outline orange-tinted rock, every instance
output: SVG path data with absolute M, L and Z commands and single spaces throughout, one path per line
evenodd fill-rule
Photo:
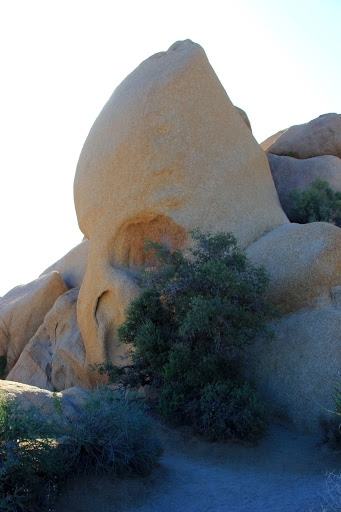
M 76 307 L 79 289 L 74 288 L 58 298 L 52 308 L 45 317 L 44 322 L 23 350 L 16 364 L 6 379 L 54 391 L 58 391 L 75 386 L 80 387 L 89 387 L 89 375 L 90 371 L 85 362 L 85 351 L 83 341 L 77 324 Z
M 290 312 L 309 307 L 320 307 L 330 303 L 330 287 L 341 284 L 341 229 L 331 224 L 321 222 L 302 225 L 293 223 L 281 226 L 265 235 L 247 248 L 246 253 L 252 262 L 258 265 L 263 265 L 267 270 L 271 280 L 268 289 L 268 298 L 283 312 Z
M 12 369 L 24 348 L 43 322 L 46 314 L 52 307 L 57 298 L 68 290 L 58 271 L 54 271 L 39 278 L 25 285 L 16 287 L 0 299 L 0 355 L 5 355 L 7 358 L 6 374 Z
M 134 267 L 144 262 L 143 239 L 147 237 L 166 241 L 175 246 L 185 245 L 187 231 L 199 227 L 205 230 L 233 231 L 240 244 L 244 247 L 275 227 L 288 221 L 280 206 L 266 157 L 224 90 L 201 47 L 189 41 L 175 43 L 167 52 L 159 53 L 146 60 L 119 85 L 97 118 L 84 145 L 77 168 L 74 186 L 75 203 L 79 226 L 90 242 L 88 267 L 80 292 L 78 307 L 78 319 L 89 359 L 92 363 L 106 356 L 110 336 L 104 325 L 110 324 L 109 332 L 113 332 L 116 319 L 112 319 L 112 302 L 122 293 L 131 296 L 131 284 L 123 283 L 119 275 L 120 286 L 114 284 L 120 266 Z M 106 319 L 98 324 L 97 317 Z

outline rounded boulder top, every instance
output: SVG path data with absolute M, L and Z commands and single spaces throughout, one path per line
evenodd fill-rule
M 266 157 L 227 95 L 200 45 L 187 40 L 175 43 L 165 52 L 157 53 L 140 64 L 116 89 L 99 115 L 90 131 L 80 156 L 74 183 L 75 206 L 80 227 L 92 246 L 96 245 L 102 254 L 108 254 L 113 264 L 133 266 L 143 260 L 143 238 L 165 239 L 178 247 L 183 244 L 188 230 L 200 227 L 205 230 L 232 231 L 244 247 L 275 227 L 288 221 L 281 208 Z

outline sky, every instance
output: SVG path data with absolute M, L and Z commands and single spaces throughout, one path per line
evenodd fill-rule
M 82 240 L 73 204 L 73 181 L 79 155 L 92 124 L 117 85 L 142 61 L 157 52 L 166 50 L 176 40 L 191 39 L 201 45 L 232 102 L 247 111 L 255 138 L 260 142 L 283 128 L 306 122 L 326 112 L 341 112 L 341 30 L 341 0 L 212 0 L 208 1 L 176 0 L 169 2 L 146 0 L 81 0 L 1 0 L 0 7 L 1 78 L 0 82 L 1 190 L 0 212 L 1 218 L 0 297 L 15 286 L 30 282 Z

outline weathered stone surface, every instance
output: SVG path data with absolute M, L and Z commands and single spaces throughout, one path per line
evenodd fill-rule
M 235 107 L 245 123 L 248 128 L 252 131 L 251 124 L 247 115 L 245 111 L 242 109 L 236 106 Z
M 60 296 L 45 317 L 44 322 L 23 350 L 16 364 L 7 377 L 8 380 L 20 382 L 52 391 L 59 391 L 71 387 L 89 387 L 89 369 L 85 362 L 85 351 L 83 341 L 77 324 L 76 307 L 79 289 L 75 288 Z
M 341 284 L 341 229 L 330 224 L 321 222 L 302 225 L 293 223 L 281 226 L 262 237 L 246 249 L 246 253 L 252 262 L 259 265 L 264 265 L 270 276 L 271 280 L 268 289 L 268 298 L 282 311 L 286 313 L 298 310 L 307 307 L 319 307 L 330 303 L 330 286 Z
M 327 181 L 334 191 L 341 191 L 341 159 L 337 157 L 328 155 L 304 159 L 298 159 L 290 157 L 273 155 L 269 153 L 268 158 L 273 178 L 281 204 L 286 214 L 290 219 L 292 202 L 290 198 L 290 193 L 294 189 L 304 190 L 317 178 Z
M 125 312 L 132 299 L 136 297 L 139 291 L 133 273 L 111 265 L 102 260 L 101 265 L 96 265 L 96 252 L 94 251 L 90 260 L 89 268 L 80 292 L 77 304 L 77 316 L 86 351 L 87 363 L 94 364 L 109 359 L 115 363 L 123 365 L 130 361 L 125 345 L 118 345 L 116 334 L 117 326 L 124 322 Z
M 5 381 L 0 380 L 0 392 L 9 398 L 14 399 L 19 402 L 24 409 L 28 409 L 32 406 L 41 408 L 48 418 L 50 416 L 55 412 L 54 410 L 52 396 L 53 398 L 53 392 L 41 389 L 37 387 L 7 380 Z M 76 420 L 79 415 L 82 411 L 82 406 L 88 393 L 86 390 L 74 387 L 55 394 L 56 397 L 61 399 L 62 411 L 69 420 Z
M 89 241 L 86 239 L 71 250 L 63 257 L 48 268 L 40 275 L 44 275 L 54 270 L 58 271 L 68 288 L 69 289 L 80 287 L 82 283 L 86 270 L 88 257 Z
M 338 383 L 341 357 L 341 229 L 327 223 L 311 223 L 306 225 L 290 224 L 281 226 L 261 238 L 246 249 L 246 253 L 254 263 L 264 265 L 271 278 L 267 296 L 285 315 L 272 324 L 275 334 L 275 339 L 270 341 L 259 340 L 247 350 L 246 364 L 247 376 L 253 380 L 275 414 L 286 423 L 301 431 L 319 432 L 323 430 L 321 422 L 323 418 L 329 423 L 331 415 L 322 408 L 334 409 L 331 397 L 331 385 Z
M 7 355 L 7 361 L 6 374 L 12 369 L 19 357 L 23 349 L 42 323 L 46 314 L 52 307 L 56 299 L 61 295 L 67 291 L 67 287 L 58 272 L 54 271 L 41 277 L 26 285 L 18 286 L 9 292 L 0 299 L 0 355 Z
M 279 137 L 287 131 L 287 129 L 284 129 L 277 132 L 269 137 L 260 144 L 261 148 L 265 151 L 266 151 L 268 147 L 274 143 Z
M 166 52 L 159 53 L 146 60 L 118 86 L 95 122 L 84 145 L 77 168 L 74 186 L 76 212 L 81 229 L 91 243 L 93 236 L 113 253 L 112 258 L 117 263 L 124 264 L 140 262 L 141 254 L 128 255 L 134 241 L 131 231 L 135 225 L 145 226 L 160 216 L 188 230 L 202 224 L 208 229 L 228 229 L 234 231 L 243 246 L 258 238 L 261 234 L 286 221 L 279 204 L 264 155 L 230 101 L 208 61 L 203 49 L 190 41 L 177 42 Z M 240 186 L 245 179 L 249 187 Z
M 274 323 L 275 339 L 271 341 L 257 340 L 247 353 L 248 372 L 276 413 L 300 430 L 318 431 L 324 407 L 331 408 L 330 386 L 337 379 L 341 361 L 341 230 L 329 224 L 319 223 L 304 225 L 290 224 L 280 205 L 266 155 L 256 142 L 249 129 L 246 114 L 231 103 L 210 65 L 201 47 L 189 41 L 173 44 L 168 51 L 152 56 L 131 73 L 114 92 L 92 127 L 81 154 L 74 184 L 76 210 L 80 227 L 87 239 L 48 269 L 57 271 L 40 277 L 41 282 L 47 281 L 51 275 L 63 285 L 50 305 L 40 296 L 24 308 L 24 327 L 7 329 L 21 320 L 22 308 L 20 292 L 4 297 L 0 302 L 21 309 L 17 317 L 13 312 L 4 317 L 0 334 L 0 349 L 10 357 L 11 368 L 21 352 L 21 356 L 7 377 L 48 389 L 42 393 L 6 380 L 0 387 L 21 397 L 24 403 L 50 403 L 51 392 L 71 386 L 91 387 L 93 377 L 88 371 L 88 364 L 110 359 L 114 364 L 127 364 L 131 358 L 125 347 L 117 347 L 116 328 L 124 319 L 126 307 L 139 291 L 135 268 L 151 257 L 143 251 L 144 238 L 164 241 L 175 247 L 186 247 L 188 230 L 199 227 L 205 230 L 234 232 L 240 245 L 254 263 L 264 265 L 272 278 L 267 295 L 285 315 Z M 306 124 L 277 133 L 262 144 L 267 151 L 280 194 L 285 197 L 289 188 L 305 187 L 317 176 L 328 180 L 335 190 L 340 156 L 340 115 L 328 114 Z M 77 403 L 82 391 L 72 388 L 63 394 L 63 400 Z M 310 161 L 271 155 L 278 151 Z M 35 302 L 41 314 L 41 319 L 32 319 L 36 312 Z M 71 290 L 65 293 L 66 287 L 58 272 Z M 13 345 L 11 334 L 18 332 Z
M 84 145 L 78 164 L 74 186 L 75 203 L 79 226 L 90 242 L 88 267 L 80 292 L 78 307 L 78 320 L 90 362 L 103 358 L 108 337 L 102 326 L 108 321 L 111 304 L 109 297 L 116 285 L 112 284 L 119 273 L 117 267 L 138 265 L 144 261 L 143 242 L 144 237 L 163 239 L 176 246 L 185 244 L 186 231 L 200 226 L 206 230 L 222 230 L 234 232 L 241 246 L 245 247 L 266 232 L 288 221 L 280 206 L 266 157 L 228 97 L 208 61 L 203 49 L 190 41 L 177 42 L 167 51 L 152 56 L 131 73 L 114 92 L 95 122 Z M 107 319 L 99 323 L 95 317 L 102 317 Z
M 305 124 L 292 126 L 287 130 L 270 145 L 265 149 L 269 153 L 291 156 L 295 158 L 307 158 L 324 155 L 332 155 L 341 158 L 341 114 L 330 113 L 322 115 L 315 119 Z
M 322 421 L 332 422 L 333 416 L 324 409 L 335 410 L 332 398 L 332 387 L 340 384 L 341 324 L 341 310 L 332 305 L 318 310 L 305 310 L 289 314 L 284 316 L 272 325 L 276 337 L 272 341 L 259 340 L 248 349 L 247 366 L 247 375 L 255 381 L 262 396 L 279 419 L 300 431 L 304 431 L 317 433 L 323 431 Z

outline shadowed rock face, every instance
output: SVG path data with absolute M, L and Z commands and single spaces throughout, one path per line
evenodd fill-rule
M 78 319 L 90 363 L 104 358 L 107 350 L 98 318 L 108 318 L 109 310 L 116 311 L 113 303 L 101 299 L 115 287 L 115 302 L 122 293 L 132 297 L 136 292 L 126 279 L 119 279 L 122 285 L 113 284 L 118 266 L 133 267 L 144 262 L 143 239 L 147 237 L 166 241 L 172 245 L 180 247 L 185 243 L 187 231 L 200 226 L 205 230 L 233 231 L 241 246 L 245 247 L 263 234 L 288 221 L 280 206 L 266 157 L 238 112 L 232 104 L 209 63 L 203 49 L 190 41 L 177 42 L 166 52 L 158 53 L 145 61 L 123 81 L 113 94 L 94 123 L 81 153 L 74 182 L 75 205 L 80 228 L 90 241 L 88 265 L 78 301 Z
M 273 340 L 257 340 L 255 344 L 249 348 L 246 360 L 247 376 L 256 382 L 262 396 L 268 404 L 272 412 L 286 424 L 302 432 L 323 432 L 326 425 L 333 426 L 337 432 L 338 418 L 329 412 L 336 410 L 332 398 L 332 386 L 338 385 L 340 380 L 341 340 L 340 332 L 341 324 L 340 293 L 341 287 L 334 287 L 329 306 L 313 309 L 303 309 L 286 315 L 271 324 L 275 336 Z
M 298 159 L 286 156 L 280 156 L 269 153 L 268 158 L 271 171 L 280 201 L 284 211 L 290 219 L 292 212 L 291 210 L 293 202 L 289 194 L 295 189 L 304 190 L 317 178 L 321 179 L 328 182 L 334 191 L 341 191 L 341 159 L 331 155 L 326 155 L 303 159 Z

